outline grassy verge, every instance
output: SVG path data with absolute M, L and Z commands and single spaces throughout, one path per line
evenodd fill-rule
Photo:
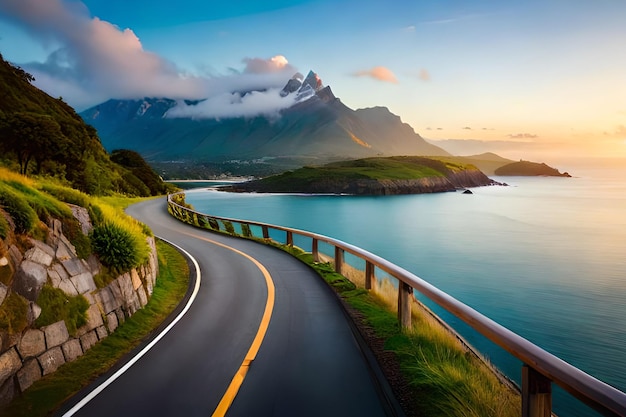
M 390 382 L 396 391 L 400 390 L 405 394 L 399 399 L 408 415 L 430 416 L 487 417 L 519 416 L 521 412 L 521 400 L 519 394 L 500 381 L 491 369 L 427 312 L 415 302 L 413 310 L 413 327 L 407 331 L 401 329 L 394 311 L 390 307 L 386 291 L 378 292 L 364 290 L 343 276 L 336 273 L 330 263 L 315 263 L 310 253 L 301 252 L 296 249 L 284 247 L 292 254 L 315 269 L 346 303 L 358 327 L 380 360 L 383 354 L 386 358 L 391 352 L 392 362 L 391 367 L 399 369 L 400 377 L 394 376 L 387 359 L 384 366 L 387 376 L 395 380 Z M 372 345 L 383 346 L 378 350 Z
M 189 272 L 185 258 L 172 247 L 158 240 L 157 245 L 159 256 L 159 274 L 152 297 L 144 309 L 138 311 L 128 319 L 112 334 L 97 344 L 84 355 L 75 361 L 64 365 L 58 371 L 43 378 L 35 383 L 20 397 L 15 400 L 0 414 L 4 417 L 35 417 L 48 415 L 79 390 L 111 367 L 125 354 L 129 352 L 166 319 L 183 298 L 188 288 Z

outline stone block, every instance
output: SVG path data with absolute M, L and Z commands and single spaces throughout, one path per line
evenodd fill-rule
M 1 256 L 3 257 L 0 257 L 0 267 L 7 266 L 9 262 L 8 258 L 5 257 L 5 256 Z
M 136 290 L 142 285 L 142 282 L 140 277 L 136 268 L 133 268 L 130 272 L 133 289 Z
M 80 337 L 80 342 L 83 352 L 85 352 L 93 346 L 98 342 L 98 338 L 96 333 L 94 329 L 93 331 L 86 333 Z
M 82 335 L 99 327 L 104 325 L 100 310 L 97 304 L 91 304 L 87 311 L 87 323 L 76 331 L 78 335 Z
M 40 316 L 42 311 L 41 307 L 31 300 L 28 305 L 27 318 L 29 324 L 32 325 L 35 321 Z
M 62 280 L 62 279 L 58 273 L 53 267 L 48 267 L 47 270 L 48 277 L 54 288 L 58 288 Z
M 17 377 L 20 390 L 23 392 L 28 388 L 35 382 L 42 377 L 42 370 L 38 361 L 38 360 L 33 358 L 25 362 L 23 366 L 17 373 Z
M 61 262 L 66 261 L 72 258 L 76 257 L 75 249 L 72 244 L 67 241 L 67 239 L 59 239 L 58 245 L 55 254 L 56 259 Z
M 19 249 L 14 245 L 10 245 L 9 250 L 9 254 L 13 262 L 13 265 L 20 265 L 23 260 L 23 256 Z
M 96 333 L 99 341 L 107 337 L 109 335 L 105 326 L 101 326 L 97 328 L 96 329 Z
M 81 226 L 81 230 L 84 235 L 88 235 L 93 228 L 89 215 L 88 210 L 83 207 L 71 204 L 68 205 L 72 211 L 73 215 L 79 222 Z
M 7 380 L 11 378 L 22 366 L 22 362 L 17 352 L 13 347 L 5 352 L 0 356 L 0 386 Z
M 143 286 L 140 286 L 137 291 L 137 294 L 140 305 L 143 307 L 147 304 L 148 300 L 148 298 L 145 290 Z
M 65 268 L 64 268 L 62 264 L 58 263 L 53 263 L 51 266 L 56 272 L 62 280 L 69 279 L 69 275 Z
M 87 258 L 87 263 L 91 272 L 94 276 L 101 272 L 101 266 L 97 258 L 94 254 L 92 254 Z
M 54 258 L 55 251 L 51 247 L 44 243 L 38 240 L 30 239 L 30 241 L 34 246 L 25 253 L 24 258 L 45 266 L 47 267 L 51 265 Z
M 19 341 L 17 347 L 19 353 L 22 359 L 26 359 L 30 357 L 35 357 L 43 353 L 46 349 L 45 339 L 45 335 L 43 331 L 36 329 L 28 329 L 23 335 Z
M 109 332 L 110 333 L 114 332 L 118 326 L 119 325 L 117 316 L 115 312 L 116 311 L 112 311 L 106 315 L 106 322 L 107 328 Z
M 53 235 L 57 237 L 61 236 L 62 232 L 62 224 L 60 220 L 56 219 L 52 219 L 52 223 L 50 229 L 52 229 L 52 231 Z
M 48 326 L 46 326 L 42 329 L 44 332 L 46 341 L 46 345 L 48 349 L 54 347 L 59 346 L 66 342 L 69 338 L 69 334 L 66 325 L 65 321 L 61 320 Z
M 107 314 L 113 311 L 118 308 L 122 305 L 121 299 L 118 299 L 114 297 L 111 287 L 107 286 L 98 292 L 98 297 L 103 309 L 104 313 Z
M 59 367 L 65 363 L 65 359 L 61 348 L 62 347 L 58 346 L 48 350 L 38 357 L 39 364 L 40 364 L 43 371 L 42 375 L 47 375 L 56 371 Z
M 118 321 L 119 324 L 121 324 L 125 322 L 126 317 L 122 309 L 120 308 L 115 311 Z
M 0 281 L 0 304 L 1 306 L 3 302 L 8 294 L 8 287 L 2 283 Z M 0 347 L 1 349 L 1 344 Z
M 72 281 L 68 278 L 69 279 L 62 279 L 57 288 L 61 289 L 65 294 L 71 296 L 75 296 L 79 294 L 77 290 Z
M 0 383 L 0 409 L 8 405 L 19 393 L 18 388 L 15 382 L 15 378 L 8 378 L 4 383 Z
M 89 272 L 85 262 L 80 259 L 76 258 L 72 258 L 61 262 L 63 266 L 69 275 L 70 276 L 76 276 L 85 273 Z
M 70 279 L 77 291 L 81 294 L 87 293 L 93 291 L 97 289 L 92 274 L 89 272 L 85 272 L 78 275 L 72 276 Z
M 24 260 L 20 265 L 18 270 L 14 278 L 12 287 L 14 291 L 31 301 L 36 301 L 37 298 L 42 287 L 47 280 L 47 270 L 43 265 L 29 260 Z
M 79 339 L 70 339 L 61 346 L 66 362 L 71 362 L 75 360 L 79 357 L 82 356 L 83 352 L 80 341 Z

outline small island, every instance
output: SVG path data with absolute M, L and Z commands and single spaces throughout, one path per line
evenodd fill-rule
M 262 179 L 240 183 L 220 188 L 225 191 L 236 192 L 327 194 L 376 195 L 416 194 L 454 191 L 474 186 L 503 185 L 489 178 L 475 166 L 432 158 L 409 156 L 398 156 L 394 157 L 376 157 L 330 163 L 319 167 L 309 166 Z
M 561 173 L 556 169 L 551 167 L 544 163 L 537 163 L 523 160 L 518 162 L 514 162 L 500 167 L 495 170 L 495 175 L 502 176 L 542 176 L 565 177 L 572 177 L 568 172 Z

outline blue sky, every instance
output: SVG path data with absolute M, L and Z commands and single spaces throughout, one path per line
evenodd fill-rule
M 345 104 L 353 108 L 386 106 L 425 137 L 435 139 L 471 139 L 514 142 L 521 148 L 545 153 L 626 156 L 626 7 L 624 0 L 465 1 L 377 1 L 327 0 L 235 1 L 83 0 L 0 0 L 0 51 L 6 59 L 31 71 L 38 78 L 36 84 L 54 96 L 60 96 L 80 110 L 110 98 L 128 98 L 134 95 L 165 95 L 177 98 L 221 94 L 236 88 L 279 87 L 294 73 L 315 70 Z

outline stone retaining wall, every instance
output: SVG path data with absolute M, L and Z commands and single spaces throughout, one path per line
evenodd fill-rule
M 158 272 L 158 264 L 154 238 L 147 238 L 151 249 L 149 259 L 147 263 L 120 276 L 104 288 L 98 290 L 93 277 L 100 272 L 101 266 L 94 255 L 87 260 L 78 258 L 75 248 L 63 234 L 60 221 L 53 220 L 46 243 L 30 239 L 32 247 L 23 253 L 14 245 L 10 245 L 6 251 L 0 251 L 0 267 L 13 269 L 13 282 L 10 288 L 0 282 L 0 306 L 12 290 L 29 301 L 28 321 L 31 325 L 41 313 L 41 308 L 35 303 L 44 284 L 48 283 L 72 296 L 82 294 L 90 304 L 87 313 L 87 324 L 77 330 L 76 335 L 70 336 L 65 322 L 61 321 L 39 329 L 29 328 L 19 335 L 10 335 L 0 332 L 0 407 L 5 405 L 43 376 L 53 372 L 64 363 L 74 361 L 99 341 L 111 334 L 124 320 L 146 305 L 152 294 Z M 89 226 L 82 231 L 88 233 Z

